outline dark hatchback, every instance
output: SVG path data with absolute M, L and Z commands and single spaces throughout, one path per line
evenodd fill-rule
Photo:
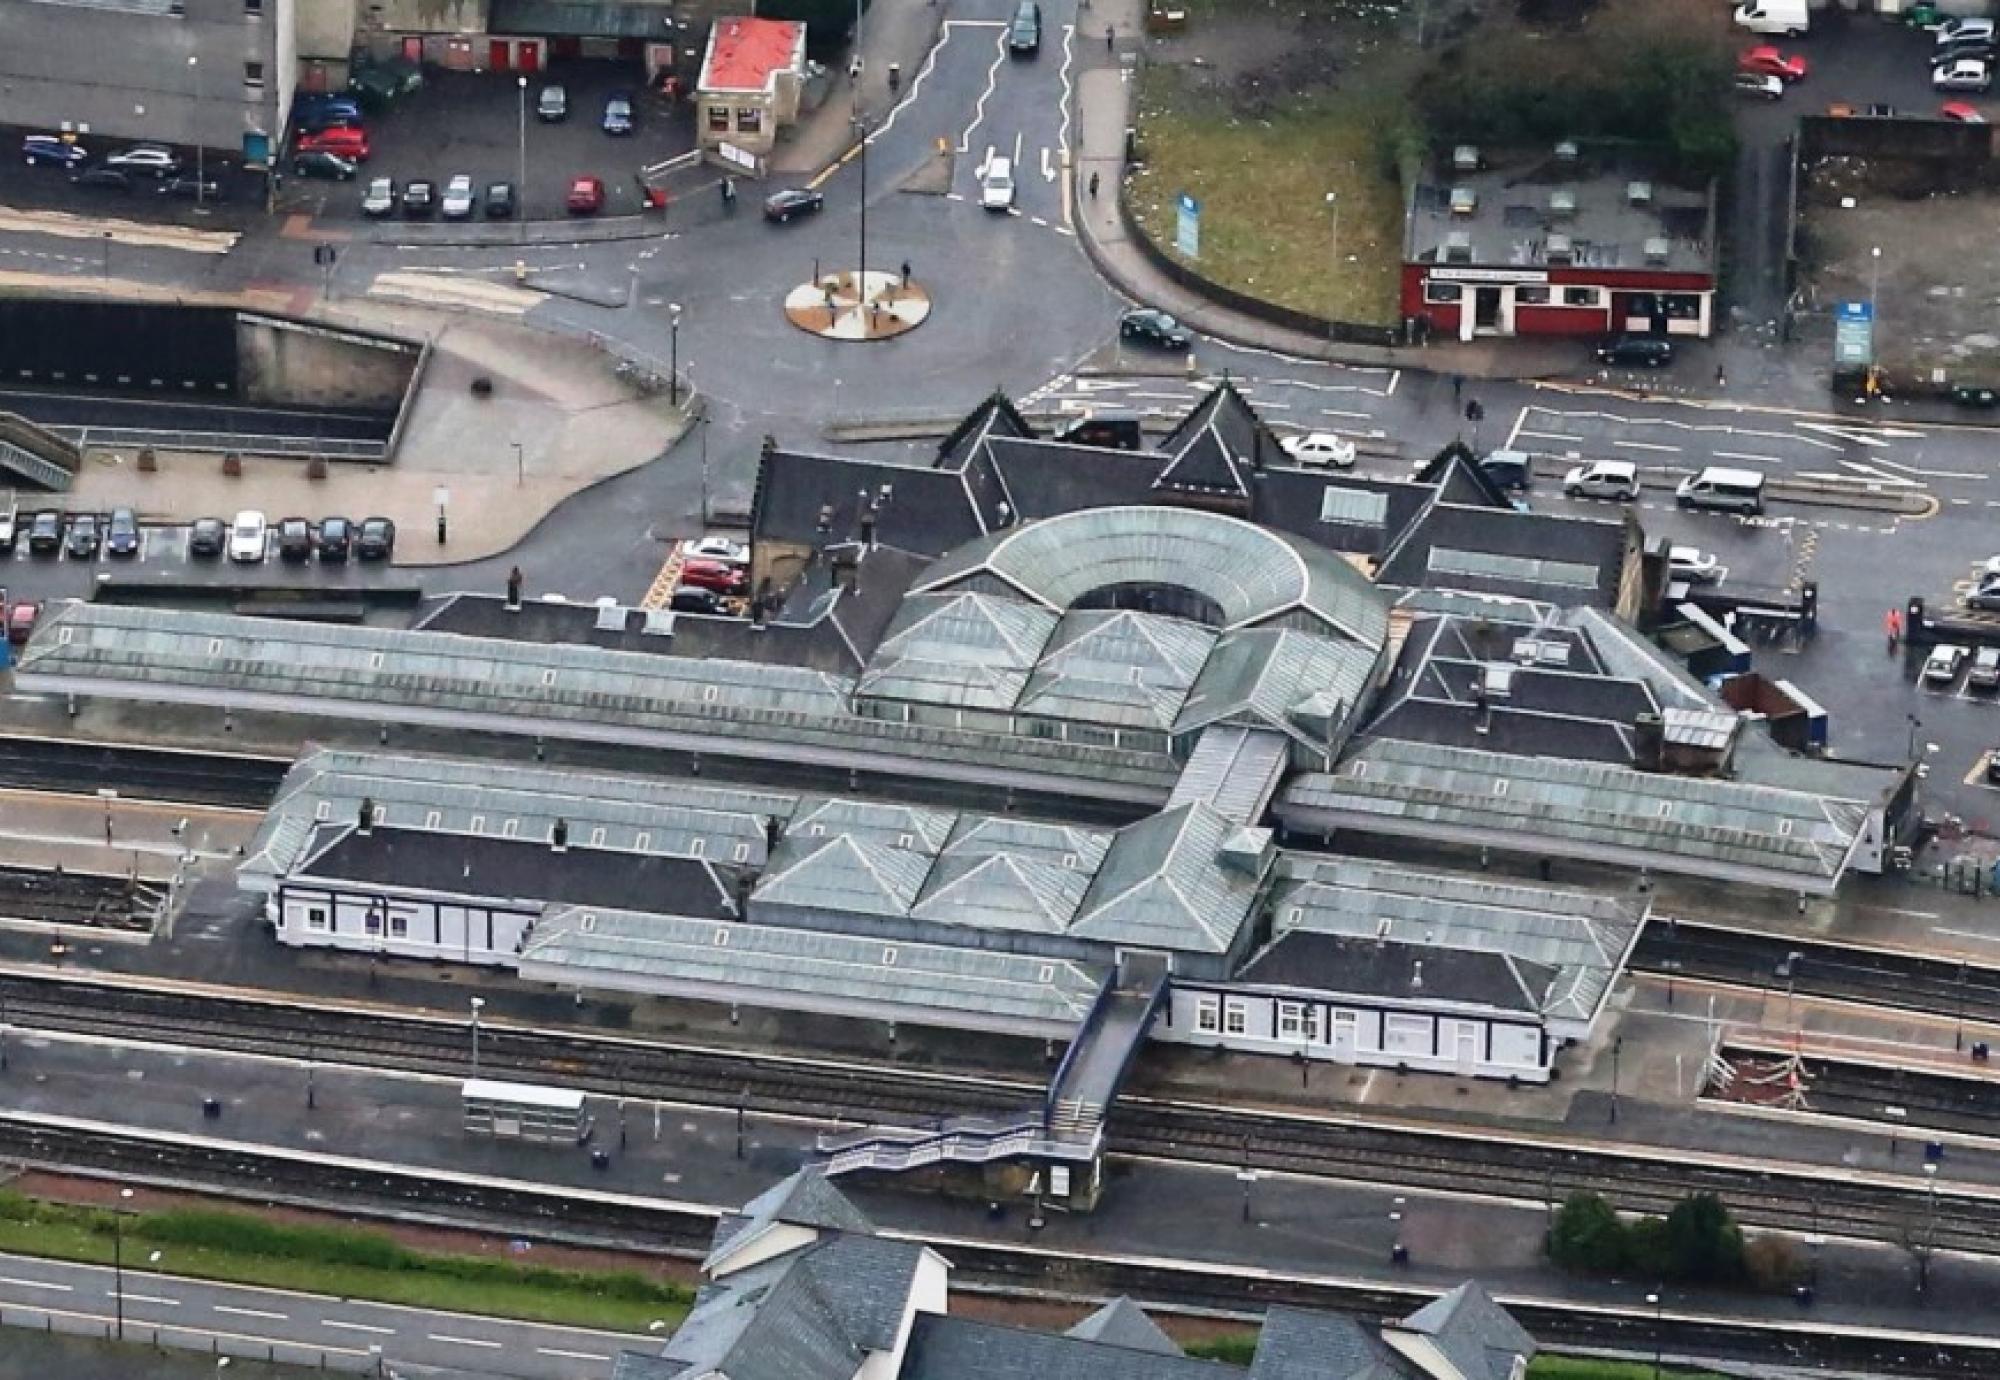
M 824 198 L 821 193 L 806 189 L 794 188 L 777 191 L 765 200 L 763 212 L 765 219 L 779 223 L 784 223 L 796 218 L 817 213 L 824 208 Z
M 1192 338 L 1188 330 L 1169 314 L 1155 309 L 1136 309 L 1125 313 L 1120 319 L 1119 332 L 1121 339 L 1177 350 L 1185 350 L 1190 346 Z
M 1042 16 L 1040 4 L 1035 0 L 1024 0 L 1017 9 L 1009 27 L 1007 46 L 1010 53 L 1017 55 L 1033 55 L 1038 52 L 1041 40 Z
M 489 184 L 484 191 L 484 216 L 489 219 L 510 219 L 516 214 L 516 192 L 512 183 L 503 181 Z
M 141 545 L 140 527 L 132 510 L 120 507 L 111 514 L 105 537 L 105 547 L 108 554 L 114 557 L 130 557 L 138 555 Z
M 71 178 L 72 184 L 79 187 L 125 192 L 131 192 L 133 184 L 130 175 L 119 169 L 100 166 L 85 169 Z
M 357 172 L 358 165 L 355 161 L 332 153 L 321 151 L 310 151 L 297 154 L 291 161 L 292 172 L 301 177 L 345 181 L 353 180 Z
M 301 562 L 310 558 L 313 548 L 311 524 L 302 517 L 288 517 L 281 520 L 277 526 L 278 551 L 281 558 L 288 562 Z
M 353 543 L 353 530 L 348 518 L 337 516 L 328 516 L 320 521 L 318 536 L 318 555 L 322 562 L 343 562 L 348 559 Z
M 1620 335 L 1600 344 L 1596 350 L 1596 356 L 1602 362 L 1616 366 L 1657 368 L 1672 364 L 1674 353 L 1672 342 L 1664 337 L 1641 335 Z
M 93 514 L 78 514 L 71 519 L 65 546 L 67 555 L 73 559 L 92 559 L 97 555 L 101 545 L 101 531 L 97 517 Z
M 212 558 L 221 557 L 227 536 L 227 526 L 221 519 L 212 517 L 197 518 L 191 526 L 188 549 L 191 556 Z
M 362 521 L 354 546 L 355 555 L 362 560 L 389 560 L 393 554 L 396 528 L 393 521 L 385 517 L 372 517 Z
M 89 162 L 89 154 L 82 145 L 72 142 L 65 142 L 60 136 L 31 135 L 24 137 L 22 149 L 24 161 L 29 166 L 48 165 L 75 170 Z
M 436 208 L 437 196 L 435 184 L 427 179 L 413 179 L 406 184 L 401 195 L 401 210 L 405 218 L 428 218 Z
M 28 549 L 33 554 L 52 554 L 60 549 L 62 537 L 62 518 L 60 512 L 53 510 L 41 510 L 34 515 L 28 532 Z

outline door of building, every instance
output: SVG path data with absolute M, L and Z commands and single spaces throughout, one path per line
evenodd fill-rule
M 1480 1027 L 1477 1022 L 1460 1020 L 1453 1023 L 1453 1055 L 1457 1071 L 1469 1075 L 1475 1071 L 1480 1055 Z
M 512 65 L 512 44 L 508 40 L 500 39 L 489 40 L 489 57 L 488 61 L 489 71 L 507 71 Z
M 517 66 L 522 73 L 534 73 L 541 69 L 541 44 L 539 40 L 528 40 L 520 43 L 517 52 Z
M 1334 1060 L 1350 1063 L 1355 1061 L 1359 1014 L 1353 1011 L 1333 1010 L 1331 1014 L 1331 1030 L 1330 1041 Z
M 1473 288 L 1474 306 L 1474 329 L 1476 334 L 1496 334 L 1501 332 L 1501 301 L 1502 293 L 1500 287 L 1482 287 Z

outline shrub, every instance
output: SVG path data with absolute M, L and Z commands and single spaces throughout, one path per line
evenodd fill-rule
M 1577 1190 L 1566 1199 L 1551 1226 L 1547 1248 L 1550 1259 L 1561 1268 L 1588 1273 L 1611 1273 L 1621 1269 L 1632 1254 L 1628 1231 L 1609 1202 L 1598 1194 Z
M 1807 1263 L 1796 1244 L 1788 1238 L 1767 1233 L 1752 1238 L 1743 1246 L 1743 1266 L 1747 1279 L 1757 1289 L 1769 1292 L 1786 1291 L 1805 1281 L 1809 1272 Z
M 1742 1281 L 1745 1271 L 1743 1234 L 1718 1196 L 1705 1192 L 1682 1200 L 1669 1213 L 1662 1228 L 1665 1272 L 1669 1278 L 1692 1283 L 1727 1284 Z
M 1254 1357 L 1259 1337 L 1255 1332 L 1245 1332 L 1200 1339 L 1187 1344 L 1183 1349 L 1189 1357 L 1219 1361 L 1238 1366 L 1248 1366 Z

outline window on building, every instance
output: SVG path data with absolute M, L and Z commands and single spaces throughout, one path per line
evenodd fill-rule
M 1195 1028 L 1198 1033 L 1217 1034 L 1220 1028 L 1220 1002 L 1216 996 L 1201 996 L 1197 998 L 1195 1009 Z
M 758 107 L 739 107 L 736 112 L 736 128 L 739 133 L 751 134 L 760 132 L 763 124 L 763 112 Z
M 1394 1054 L 1431 1054 L 1431 1018 L 1422 1015 L 1402 1014 L 1390 1014 L 1384 1017 L 1383 1051 Z
M 1238 999 L 1230 999 L 1224 1004 L 1224 1032 L 1233 1035 L 1244 1035 L 1247 1029 L 1247 1003 Z
M 1331 1026 L 1331 1042 L 1338 1046 L 1353 1048 L 1358 1047 L 1359 1013 L 1347 1010 L 1336 1010 L 1332 1013 Z
M 243 0 L 245 14 L 251 16 L 261 16 L 264 11 L 263 0 Z
M 1599 288 L 1593 287 L 1564 287 L 1563 292 L 1563 305 L 1573 307 L 1596 307 L 1601 305 Z
M 1515 288 L 1514 299 L 1517 306 L 1548 305 L 1551 300 L 1551 289 L 1545 285 L 1522 285 Z
M 380 935 L 383 927 L 383 915 L 379 908 L 369 908 L 364 917 L 364 933 L 371 935 Z
M 395 938 L 406 938 L 408 934 L 408 916 L 398 913 L 392 913 L 388 918 L 388 928 L 389 936 Z
M 1281 1039 L 1296 1040 L 1304 1038 L 1306 1031 L 1306 1009 L 1302 1003 L 1286 1001 L 1277 1003 L 1277 1033 Z
M 1683 293 L 1670 293 L 1661 295 L 1661 304 L 1664 315 L 1669 319 L 1686 320 L 1697 320 L 1701 314 L 1702 300 L 1701 294 Z
M 329 918 L 327 909 L 322 906 L 313 906 L 307 908 L 305 915 L 305 926 L 307 930 L 325 932 L 329 927 Z
M 1446 283 L 1426 281 L 1425 288 L 1425 302 L 1437 304 L 1457 304 L 1462 298 L 1462 286 L 1456 283 Z
M 261 62 L 249 61 L 244 64 L 244 81 L 247 86 L 261 88 L 265 82 L 265 65 Z
M 709 132 L 720 134 L 728 133 L 730 128 L 730 113 L 727 107 L 719 105 L 712 105 L 707 108 L 707 125 Z

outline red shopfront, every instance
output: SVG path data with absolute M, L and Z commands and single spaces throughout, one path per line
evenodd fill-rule
M 1492 268 L 1410 262 L 1402 271 L 1401 309 L 1404 317 L 1425 320 L 1432 337 L 1469 340 L 1479 336 L 1551 335 L 1591 337 L 1627 332 L 1706 338 L 1712 330 L 1714 279 L 1706 273 L 1603 269 L 1580 266 L 1552 266 L 1545 268 Z

